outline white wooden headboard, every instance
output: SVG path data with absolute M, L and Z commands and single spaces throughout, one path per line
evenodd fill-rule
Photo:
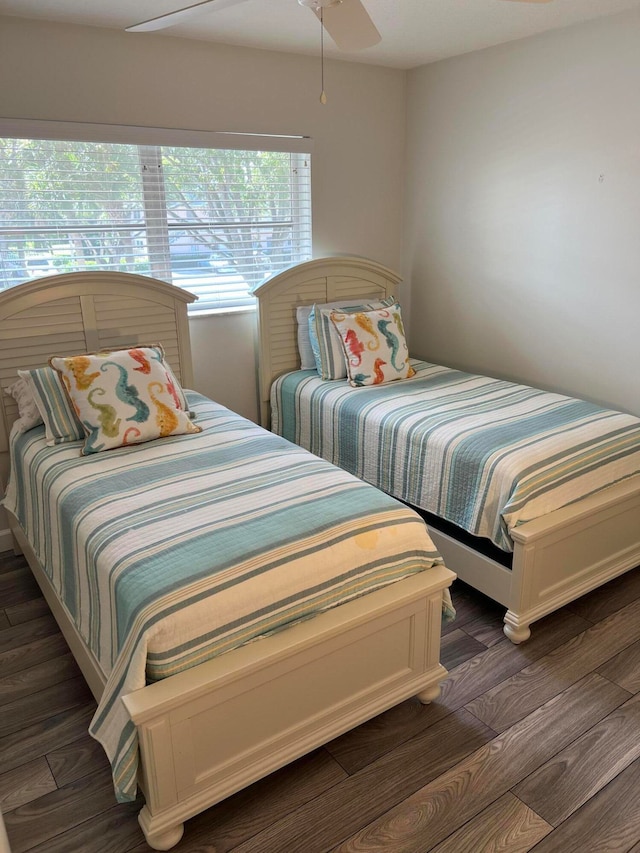
M 95 271 L 57 275 L 28 282 L 0 293 L 0 453 L 4 456 L 8 446 L 8 434 L 17 414 L 16 402 L 3 391 L 14 382 L 19 368 L 32 368 L 45 365 L 51 355 L 65 355 L 126 347 L 137 344 L 162 343 L 169 362 L 182 384 L 190 388 L 193 376 L 186 305 L 196 299 L 193 294 L 159 280 L 134 274 Z
M 267 280 L 254 290 L 258 303 L 258 363 L 261 425 L 268 427 L 270 419 L 269 401 L 271 385 L 279 375 L 300 368 L 297 344 L 296 307 L 303 305 L 357 299 L 365 301 L 382 298 L 396 293 L 401 280 L 400 276 L 377 262 L 363 258 L 346 256 L 317 259 L 293 266 Z

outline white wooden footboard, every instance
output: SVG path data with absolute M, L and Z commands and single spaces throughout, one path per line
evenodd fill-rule
M 505 622 L 505 634 L 517 643 L 530 636 L 529 625 L 534 621 L 640 564 L 640 478 L 634 477 L 546 516 L 516 528 L 511 533 L 515 543 L 512 584 Z
M 634 477 L 596 494 L 511 530 L 514 547 L 512 570 L 508 569 L 435 529 L 430 529 L 433 540 L 446 562 L 462 580 L 507 607 L 504 632 L 514 643 L 524 642 L 530 635 L 530 624 L 632 568 L 640 565 L 640 477 Z
M 442 591 L 454 577 L 446 568 L 438 567 L 406 579 L 171 678 L 128 695 L 123 700 L 139 731 L 147 803 L 138 818 L 149 844 L 156 849 L 169 849 L 181 838 L 184 820 L 378 713 L 415 694 L 425 703 L 438 695 L 438 684 L 447 673 L 439 662 Z

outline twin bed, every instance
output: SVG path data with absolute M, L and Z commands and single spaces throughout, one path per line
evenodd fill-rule
M 506 607 L 504 633 L 516 644 L 530 637 L 530 624 L 620 574 L 640 565 L 640 419 L 578 400 L 422 362 L 412 362 L 417 376 L 381 385 L 353 388 L 345 381 L 323 381 L 315 370 L 300 370 L 296 311 L 301 305 L 381 301 L 397 292 L 400 276 L 378 264 L 355 256 L 310 261 L 276 275 L 256 289 L 259 306 L 259 374 L 262 423 L 426 513 L 430 532 L 446 563 L 460 578 Z
M 185 393 L 197 429 L 82 456 L 82 439 L 47 443 L 44 425 L 13 426 L 21 413 L 13 397 L 2 394 L 2 442 L 4 474 L 11 468 L 5 503 L 15 541 L 25 554 L 99 704 L 90 730 L 110 756 L 118 798 L 131 799 L 140 785 L 147 801 L 138 818 L 149 845 L 167 850 L 180 840 L 185 820 L 250 783 L 412 695 L 427 703 L 437 696 L 445 671 L 439 662 L 440 627 L 453 574 L 445 568 L 418 515 L 372 487 L 196 393 Z M 147 368 L 143 346 L 160 343 L 173 374 L 165 373 L 167 385 L 190 387 L 192 378 L 186 307 L 193 296 L 167 284 L 139 276 L 99 272 L 62 275 L 21 285 L 0 294 L 0 383 L 5 390 L 15 382 L 16 372 L 40 369 L 51 355 L 66 357 L 106 350 L 112 352 L 93 374 L 83 360 L 74 360 L 71 382 L 86 386 L 104 438 L 124 421 L 127 437 L 142 429 L 133 385 Z M 111 412 L 102 385 L 128 358 L 133 366 L 117 387 L 123 408 Z M 90 450 L 100 446 L 91 432 Z
M 309 261 L 277 275 L 258 287 L 261 422 L 285 436 L 274 435 L 193 392 L 185 400 L 200 431 L 81 456 L 82 441 L 48 446 L 41 426 L 8 435 L 20 412 L 13 398 L 1 395 L 0 442 L 5 483 L 11 454 L 12 473 L 5 504 L 14 538 L 25 554 L 99 704 L 92 730 L 112 759 L 116 792 L 126 800 L 139 784 L 147 798 L 139 819 L 149 845 L 167 850 L 180 840 L 184 820 L 308 751 L 412 695 L 431 702 L 445 673 L 438 660 L 442 613 L 451 614 L 447 589 L 453 573 L 506 606 L 505 633 L 514 643 L 527 639 L 533 621 L 640 563 L 640 420 L 563 398 L 414 361 L 415 378 L 359 389 L 298 369 L 296 308 L 318 303 L 379 300 L 395 294 L 400 278 L 376 263 L 353 257 Z M 12 386 L 17 370 L 41 367 L 49 358 L 162 343 L 167 362 L 184 389 L 192 385 L 186 292 L 142 276 L 95 272 L 65 275 L 21 285 L 0 295 L 0 386 Z M 436 494 L 436 511 L 494 542 L 494 559 L 429 516 L 431 536 L 410 503 L 423 510 Z M 535 446 L 539 459 L 523 479 L 494 477 L 517 446 Z M 482 466 L 462 453 L 448 454 L 430 438 L 444 435 L 444 447 L 460 449 L 465 441 L 450 430 L 457 424 L 482 451 Z M 561 459 L 558 432 L 588 431 L 569 467 Z M 520 436 L 518 424 L 538 419 L 543 411 L 560 428 Z M 511 437 L 506 455 L 483 444 L 497 423 Z M 558 488 L 535 490 L 552 468 L 569 472 Z M 439 412 L 437 426 L 420 435 L 425 406 Z M 468 415 L 454 391 L 467 401 L 480 400 L 479 409 Z M 475 497 L 479 480 L 490 484 L 483 500 Z M 575 491 L 576 481 L 588 482 L 586 493 Z

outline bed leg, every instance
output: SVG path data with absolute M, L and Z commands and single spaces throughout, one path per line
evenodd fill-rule
M 523 622 L 516 614 L 509 610 L 504 617 L 504 626 L 503 631 L 507 638 L 514 644 L 519 644 L 528 640 L 531 634 L 529 623 Z
M 184 830 L 184 824 L 182 823 L 165 828 L 159 831 L 153 829 L 153 820 L 146 806 L 144 806 L 138 816 L 138 821 L 141 827 L 148 845 L 155 850 L 165 851 L 170 849 L 176 845 L 182 837 Z
M 416 695 L 419 701 L 423 704 L 430 704 L 434 700 L 440 695 L 440 688 L 439 684 L 435 684 L 421 691 Z

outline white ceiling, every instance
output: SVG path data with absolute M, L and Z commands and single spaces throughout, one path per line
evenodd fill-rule
M 339 52 L 329 39 L 324 40 L 326 56 L 404 69 L 576 23 L 640 7 L 640 0 L 556 0 L 543 4 L 494 0 L 363 0 L 382 37 L 381 44 L 357 53 Z M 214 11 L 215 3 L 198 18 L 162 31 L 166 35 L 304 54 L 318 54 L 321 27 L 312 13 L 294 0 L 247 0 L 239 5 Z M 197 0 L 42 0 L 0 0 L 0 14 L 52 21 L 81 24 L 119 29 L 191 4 Z M 129 37 L 140 39 L 154 36 L 137 33 Z

